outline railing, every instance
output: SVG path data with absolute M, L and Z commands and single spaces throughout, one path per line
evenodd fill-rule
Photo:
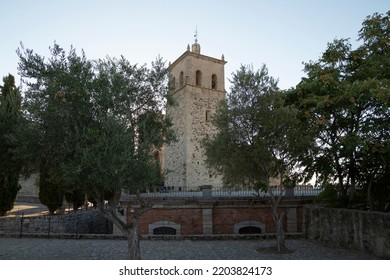
M 193 188 L 180 187 L 182 188 L 166 187 L 156 188 L 141 193 L 141 197 L 148 198 L 199 198 L 203 197 L 222 198 L 239 198 L 258 197 L 262 198 L 270 196 L 270 192 L 259 191 L 252 189 L 222 189 L 224 188 L 214 189 L 209 186 L 201 186 Z M 276 187 L 272 188 L 272 193 L 276 196 L 280 195 L 283 191 L 283 196 L 290 197 L 307 197 L 316 196 L 323 190 L 319 189 L 315 189 L 310 186 L 300 186 L 293 189 L 288 189 Z M 122 200 L 129 199 L 134 196 L 124 193 L 123 193 L 121 199 Z

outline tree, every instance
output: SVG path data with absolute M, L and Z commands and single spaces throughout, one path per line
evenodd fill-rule
M 0 100 L 0 216 L 4 216 L 6 212 L 12 209 L 18 192 L 20 190 L 19 179 L 23 164 L 20 154 L 23 139 L 20 137 L 20 133 L 23 123 L 21 108 L 21 98 L 19 90 L 15 85 L 15 80 L 13 76 L 9 74 L 8 76 L 3 78 L 3 86 L 0 87 L 1 91 Z
M 86 131 L 78 135 L 79 159 L 71 169 L 78 171 L 77 183 L 85 185 L 86 189 L 95 194 L 98 206 L 111 221 L 126 234 L 129 242 L 129 259 L 140 259 L 138 228 L 138 219 L 151 205 L 140 197 L 140 190 L 156 185 L 159 178 L 154 157 L 154 150 L 158 149 L 172 138 L 169 128 L 170 124 L 169 120 L 162 117 L 161 110 L 164 106 L 166 93 L 167 71 L 161 59 L 152 64 L 152 70 L 142 66 L 132 65 L 123 57 L 118 60 L 109 58 L 97 62 L 98 73 L 95 79 L 95 94 L 93 100 L 96 100 L 94 115 L 98 116 L 99 121 L 96 125 L 82 130 Z M 135 207 L 128 225 L 117 216 L 116 203 L 119 197 L 118 193 L 122 188 L 138 197 L 139 207 Z M 102 194 L 112 192 L 114 195 L 107 209 L 102 203 Z M 92 145 L 90 139 L 94 139 Z
M 47 161 L 43 158 L 39 175 L 39 198 L 40 202 L 48 208 L 50 215 L 54 215 L 56 210 L 60 208 L 63 204 L 64 194 L 64 189 L 59 186 L 61 186 L 61 182 L 57 176 L 57 178 L 53 175 L 52 170 Z
M 375 203 L 371 200 L 375 197 L 381 201 L 385 196 L 388 204 L 390 200 L 390 194 L 387 184 L 378 185 L 378 183 L 389 179 L 389 160 L 390 112 L 389 108 L 390 100 L 390 11 L 386 16 L 377 14 L 369 17 L 363 22 L 363 28 L 358 32 L 363 44 L 354 51 L 347 39 L 336 40 L 328 44 L 327 48 L 318 61 L 305 63 L 305 71 L 307 75 L 290 94 L 289 102 L 297 107 L 300 112 L 301 121 L 307 125 L 307 131 L 316 140 L 311 148 L 311 155 L 303 158 L 308 178 L 317 173 L 317 182 L 324 186 L 335 187 L 338 199 L 335 205 L 345 207 L 353 206 L 359 203 L 362 190 L 366 190 L 365 202 L 372 210 Z M 374 185 L 382 190 L 373 190 Z M 373 193 L 381 193 L 380 197 Z
M 87 61 L 84 52 L 80 58 L 72 47 L 68 55 L 59 45 L 55 44 L 51 49 L 51 57 L 48 61 L 31 50 L 22 47 L 17 51 L 20 59 L 19 68 L 22 77 L 26 78 L 26 103 L 29 116 L 40 126 L 43 141 L 41 157 L 41 165 L 49 159 L 50 174 L 56 182 L 56 188 L 69 193 L 75 190 L 84 190 L 84 194 L 96 203 L 97 208 L 128 237 L 129 259 L 140 259 L 138 227 L 138 218 L 151 205 L 140 196 L 140 190 L 154 185 L 158 178 L 155 168 L 154 151 L 171 140 L 170 125 L 169 119 L 162 117 L 161 111 L 167 101 L 167 70 L 160 58 L 153 63 L 151 67 L 132 65 L 123 56 L 119 59 L 107 58 L 95 61 Z M 117 213 L 117 203 L 122 191 L 130 192 L 138 197 L 138 205 L 134 205 L 134 210 L 129 223 L 123 222 Z
M 66 201 L 66 202 L 71 203 L 74 211 L 76 211 L 85 204 L 86 199 L 86 195 L 85 190 L 84 190 L 81 188 L 70 188 L 65 194 L 64 192 L 64 197 Z
M 70 142 L 80 123 L 91 119 L 90 115 L 85 113 L 93 107 L 89 104 L 88 95 L 92 88 L 93 67 L 91 62 L 87 60 L 84 53 L 80 58 L 72 47 L 68 55 L 56 44 L 50 49 L 51 55 L 48 61 L 31 50 L 22 48 L 18 50 L 19 59 L 19 71 L 24 80 L 26 87 L 24 102 L 26 110 L 26 116 L 29 122 L 36 132 L 32 147 L 37 159 L 35 169 L 40 172 L 40 192 L 39 197 L 42 203 L 48 206 L 50 214 L 62 206 L 63 197 L 68 185 L 64 179 L 63 164 L 75 157 L 74 150 L 67 149 L 68 146 L 75 144 Z
M 223 174 L 224 186 L 239 186 L 248 185 L 269 193 L 269 197 L 277 230 L 277 248 L 279 252 L 285 250 L 283 223 L 285 213 L 278 208 L 284 191 L 277 191 L 275 187 L 270 185 L 270 178 L 280 178 L 280 183 L 278 187 L 293 186 L 298 178 L 298 155 L 305 147 L 303 131 L 297 118 L 297 110 L 291 106 L 284 106 L 285 94 L 278 89 L 276 80 L 268 75 L 268 70 L 264 64 L 261 69 L 255 72 L 252 67 L 243 66 L 233 75 L 231 91 L 228 95 L 227 101 L 222 102 L 215 115 L 213 121 L 219 132 L 212 139 L 208 139 L 204 142 L 207 158 L 207 163 Z

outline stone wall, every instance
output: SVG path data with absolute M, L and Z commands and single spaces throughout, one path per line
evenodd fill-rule
M 113 225 L 98 211 L 93 210 L 91 211 L 86 211 L 70 213 L 62 215 L 43 216 L 33 217 L 6 217 L 0 219 L 0 233 L 8 234 L 12 233 L 31 234 L 88 234 L 109 234 L 113 232 Z
M 202 142 L 207 136 L 212 137 L 218 132 L 211 120 L 213 114 L 216 112 L 219 102 L 225 98 L 225 93 L 208 89 L 188 86 L 187 91 L 190 106 L 188 107 L 189 121 L 187 124 L 187 135 L 188 139 L 186 145 L 186 149 L 187 153 L 186 160 L 187 171 L 186 169 L 187 186 L 191 188 L 203 185 L 213 185 L 217 189 L 222 187 L 222 176 L 209 168 L 206 164 L 206 157 Z
M 176 141 L 165 147 L 165 159 L 164 170 L 165 186 L 169 186 L 180 187 L 186 186 L 186 169 L 185 162 L 186 154 L 185 145 L 186 141 L 185 126 L 186 121 L 185 104 L 186 95 L 179 92 L 174 95 L 176 106 L 169 106 L 167 109 L 167 116 L 173 120 L 174 124 L 173 128 L 177 138 Z
M 184 52 L 169 68 L 170 74 L 175 82 L 174 86 L 175 90 L 179 89 L 185 85 L 197 85 L 196 78 L 196 71 L 199 70 L 202 72 L 201 79 L 199 86 L 210 89 L 213 89 L 212 84 L 212 75 L 216 75 L 217 79 L 217 84 L 215 89 L 224 92 L 225 90 L 225 83 L 224 66 L 226 63 L 226 61 L 218 59 L 203 55 L 196 54 L 192 52 Z M 180 75 L 181 71 L 183 74 L 183 80 L 181 81 Z
M 31 202 L 39 202 L 39 197 L 38 199 L 39 193 L 39 188 L 37 185 L 39 179 L 39 175 L 37 174 L 31 174 L 30 176 L 26 178 L 22 177 L 19 181 L 21 188 L 18 193 L 16 199 L 16 201 Z
M 174 82 L 175 88 L 171 94 L 176 104 L 167 108 L 167 115 L 172 121 L 173 127 L 178 140 L 165 147 L 165 186 L 180 189 L 193 188 L 202 185 L 212 185 L 217 188 L 222 186 L 222 177 L 206 166 L 204 151 L 201 144 L 203 139 L 207 136 L 211 136 L 216 133 L 216 129 L 212 124 L 211 119 L 217 108 L 218 103 L 225 98 L 224 79 L 224 65 L 226 61 L 213 58 L 196 53 L 191 52 L 188 50 L 171 65 L 169 67 L 171 78 Z
M 372 253 L 379 257 L 390 258 L 390 213 L 370 212 L 345 209 L 326 208 L 315 206 L 305 206 L 305 216 L 306 234 L 308 238 L 325 242 L 331 245 L 352 248 Z
M 216 129 L 212 124 L 211 120 L 212 116 L 215 112 L 219 102 L 225 98 L 224 92 L 186 85 L 183 89 L 175 93 L 174 96 L 177 106 L 167 108 L 167 115 L 172 119 L 173 127 L 178 140 L 165 147 L 165 186 L 170 187 L 194 188 L 198 186 L 207 184 L 215 186 L 217 188 L 222 186 L 222 176 L 212 171 L 206 166 L 204 150 L 202 146 L 203 139 L 207 136 L 212 136 L 216 133 Z

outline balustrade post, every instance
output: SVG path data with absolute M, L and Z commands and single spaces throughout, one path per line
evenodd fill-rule
M 212 187 L 212 185 L 204 185 L 200 186 L 200 188 L 202 192 L 202 197 L 205 198 L 211 198 L 212 196 L 212 191 L 211 193 Z

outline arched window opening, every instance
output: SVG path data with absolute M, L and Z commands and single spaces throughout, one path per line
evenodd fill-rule
M 154 229 L 153 230 L 153 235 L 176 235 L 176 229 L 172 228 L 173 227 L 161 226 L 163 227 L 158 227 Z
M 173 77 L 171 78 L 170 89 L 174 90 L 175 88 L 176 90 L 176 81 L 175 77 Z
M 179 83 L 180 87 L 183 87 L 184 85 L 184 75 L 183 71 L 180 72 Z
M 180 235 L 181 233 L 181 225 L 173 222 L 167 221 L 159 221 L 148 225 L 149 231 L 149 235 Z M 169 187 L 167 187 L 166 191 L 169 191 Z
M 201 86 L 201 84 L 202 74 L 200 70 L 197 70 L 196 73 L 196 86 Z
M 234 233 L 237 234 L 261 234 L 266 232 L 266 227 L 264 223 L 258 221 L 250 220 L 246 220 L 248 221 L 243 221 L 234 225 Z
M 261 234 L 262 232 L 261 228 L 254 226 L 245 226 L 247 227 L 242 227 L 240 228 L 238 233 L 241 234 Z
M 212 76 L 211 88 L 214 90 L 218 89 L 217 88 L 217 77 L 214 73 Z

